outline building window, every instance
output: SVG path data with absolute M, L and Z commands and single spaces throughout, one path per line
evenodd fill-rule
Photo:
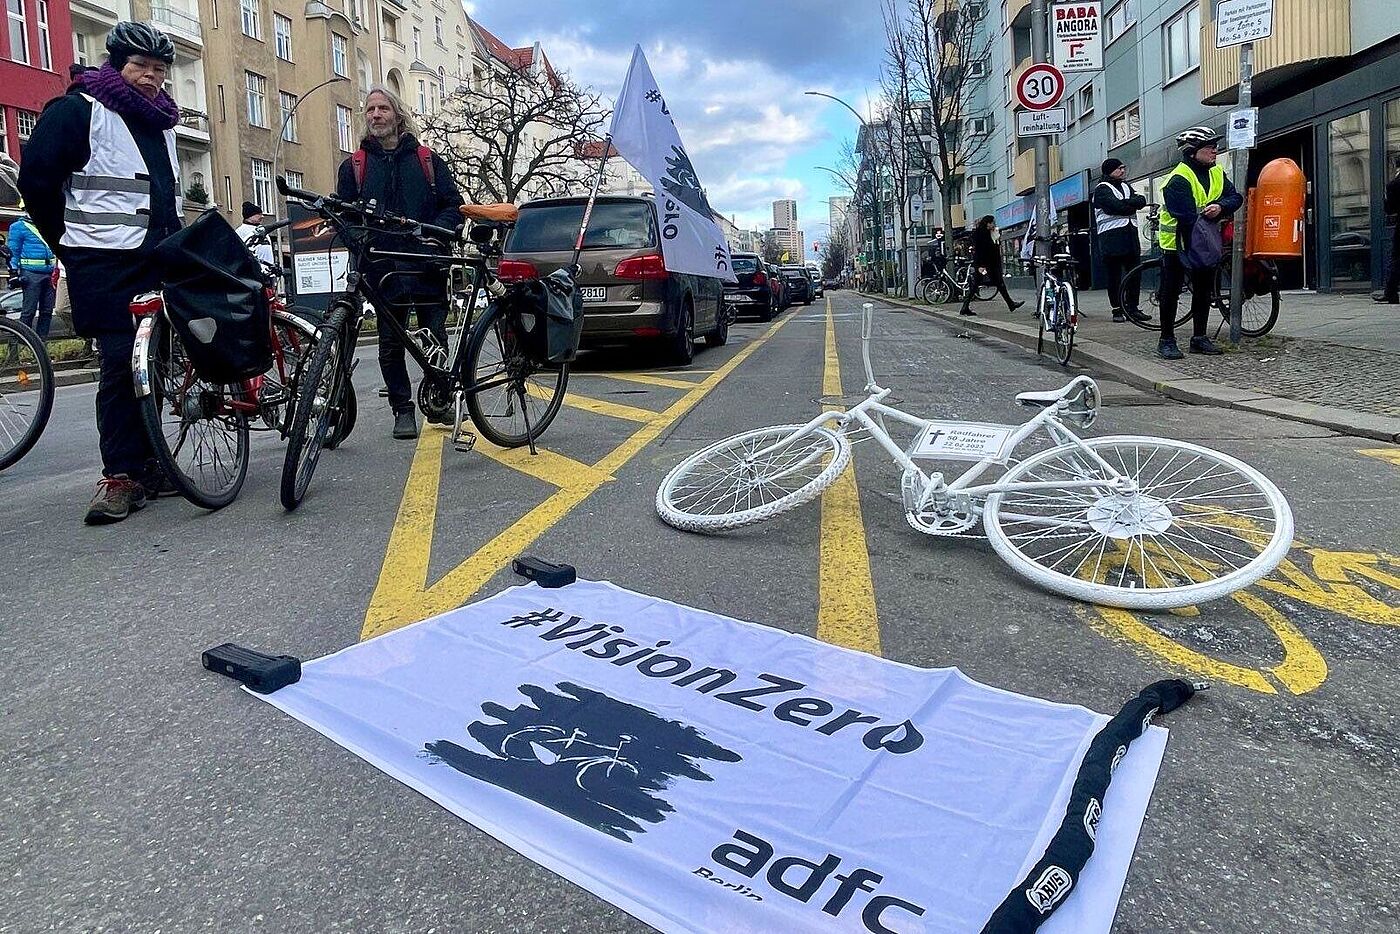
M 287 184 L 291 187 L 301 189 L 305 189 L 304 176 L 302 172 L 288 170 L 285 174 Z
M 8 131 L 5 108 L 0 107 L 0 153 L 9 154 L 8 143 Z
M 459 54 L 457 57 L 457 69 L 456 76 L 459 82 L 460 82 L 465 72 L 465 61 L 464 56 Z
M 297 104 L 297 96 L 284 91 L 279 91 L 279 103 L 283 121 L 282 138 L 290 143 L 298 141 L 296 116 L 294 112 Z
M 385 13 L 382 19 L 382 27 L 381 32 L 383 40 L 398 45 L 402 45 L 398 35 L 398 18 Z
M 1193 4 L 1167 23 L 1163 29 L 1165 70 L 1169 82 L 1200 66 L 1200 7 Z
M 1134 103 L 1110 117 L 1109 122 L 1109 147 L 1114 148 L 1140 136 L 1140 111 L 1138 103 Z
M 1080 89 L 1078 95 L 1078 104 L 1079 116 L 1082 118 L 1087 116 L 1093 112 L 1095 106 L 1093 86 L 1091 82 Z
M 262 36 L 261 31 L 260 0 L 240 0 L 241 14 L 241 24 L 243 34 L 252 38 L 261 40 Z
M 421 60 L 421 31 L 417 26 L 412 29 L 413 55 L 415 61 Z
M 220 84 L 216 86 L 217 94 L 217 99 L 219 110 L 219 118 L 220 122 L 226 122 L 226 112 L 224 86 Z
M 245 77 L 247 104 L 247 118 L 250 125 L 265 128 L 269 127 L 266 103 L 266 80 L 263 76 L 250 72 L 245 72 Z
M 292 61 L 292 23 L 291 19 L 280 14 L 274 14 L 275 51 L 278 58 L 287 61 Z
M 75 53 L 75 63 L 80 64 L 85 66 L 89 64 L 89 56 L 87 36 L 80 33 L 74 33 Z
M 968 63 L 967 76 L 970 79 L 978 79 L 983 78 L 987 75 L 986 62 L 980 59 Z
M 348 77 L 347 39 L 339 35 L 332 33 L 332 66 L 335 76 Z
M 48 0 L 38 0 L 37 7 L 37 18 L 39 37 L 39 45 L 40 67 L 45 70 L 53 71 L 53 67 L 51 49 L 48 10 Z
M 17 111 L 17 127 L 18 137 L 22 140 L 26 140 L 30 138 L 39 118 L 39 113 L 21 109 Z
M 1105 18 L 1107 37 L 1107 42 L 1109 45 L 1135 24 L 1137 20 L 1134 5 L 1135 0 L 1122 0 L 1117 5 L 1111 8 Z
M 254 158 L 250 160 L 253 187 L 252 194 L 252 199 L 261 209 L 275 204 L 272 183 L 272 163 L 264 160 Z
M 26 64 L 30 62 L 27 41 L 27 25 L 24 0 L 6 0 L 8 16 L 10 55 L 12 60 Z
M 343 151 L 351 153 L 354 149 L 351 128 L 351 110 L 343 105 L 336 105 L 337 136 L 339 148 Z
M 426 84 L 426 80 L 420 79 L 417 82 L 417 108 L 420 115 L 428 113 L 428 100 Z
M 967 177 L 967 192 L 972 193 L 990 191 L 993 186 L 993 175 L 989 174 L 974 174 Z
M 992 126 L 992 122 L 990 117 L 973 117 L 968 119 L 967 128 L 967 134 L 972 137 L 986 136 L 991 132 Z
M 224 178 L 224 205 L 227 210 L 232 210 L 233 203 L 233 193 L 231 181 L 231 177 L 227 175 Z
M 439 17 L 434 17 L 435 40 L 439 46 L 445 46 L 443 31 L 443 20 Z
M 1369 111 L 1364 110 L 1328 122 L 1328 148 L 1330 175 L 1329 235 L 1333 283 L 1349 282 L 1369 284 L 1372 280 L 1371 177 L 1371 140 Z

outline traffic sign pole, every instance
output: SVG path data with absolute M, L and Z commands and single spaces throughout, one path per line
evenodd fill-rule
M 1042 237 L 1050 230 L 1054 219 L 1050 217 L 1049 168 L 1049 136 L 1034 137 L 1035 168 L 1036 233 Z M 1031 20 L 1032 56 L 1035 63 L 1048 62 L 1048 27 L 1047 0 L 1033 0 Z M 1037 240 L 1034 244 L 1035 255 L 1049 256 L 1051 245 L 1048 240 Z M 1058 95 L 1046 105 L 1051 106 L 1058 102 Z M 1063 91 L 1063 81 L 1061 81 L 1061 94 Z
M 1242 311 L 1244 266 L 1248 219 L 1247 212 L 1247 181 L 1249 150 L 1248 146 L 1240 146 L 1233 153 L 1233 181 L 1237 189 L 1245 198 L 1235 216 L 1235 234 L 1232 247 L 1231 282 L 1229 306 L 1230 338 L 1232 343 L 1238 345 L 1242 339 Z M 1249 109 L 1252 105 L 1253 42 L 1245 42 L 1239 48 L 1239 109 Z

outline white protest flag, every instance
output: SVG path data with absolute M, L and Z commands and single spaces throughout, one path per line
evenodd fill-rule
M 1039 236 L 1049 236 L 1053 231 L 1053 222 L 1043 234 L 1037 231 L 1037 223 L 1038 204 L 1033 207 L 1029 221 L 1025 238 L 1022 245 L 1020 256 L 1021 260 L 1028 260 L 1035 254 L 1034 237 Z M 1050 215 L 1053 218 L 1057 216 L 1057 211 L 1053 191 L 1049 193 Z
M 665 264 L 667 270 L 735 281 L 727 242 L 715 221 L 708 200 L 640 46 L 636 47 L 615 108 L 610 131 L 613 147 L 655 188 Z
M 1153 726 L 1136 741 L 1105 730 L 1106 716 L 977 684 L 953 668 L 922 669 L 593 581 L 560 588 L 520 587 L 304 664 L 301 681 L 262 697 L 520 852 L 664 932 L 977 934 L 1000 904 L 1045 921 L 1038 934 L 1108 934 L 1165 746 L 1166 730 Z M 1080 772 L 1093 761 L 1113 782 L 1072 809 Z M 1077 877 L 1059 859 L 1061 838 L 1092 855 Z M 1115 717 L 1138 731 L 1165 704 Z

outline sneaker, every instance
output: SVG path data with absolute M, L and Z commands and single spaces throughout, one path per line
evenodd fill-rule
M 1127 315 L 1120 311 L 1115 309 L 1112 316 L 1112 321 L 1116 323 L 1126 323 L 1130 320 Z
M 1194 354 L 1211 355 L 1220 355 L 1224 352 L 1214 344 L 1209 337 L 1203 336 L 1201 337 L 1194 337 L 1190 340 L 1189 347 L 1190 352 Z
M 109 524 L 124 520 L 132 512 L 143 508 L 146 503 L 146 492 L 140 483 L 125 475 L 118 475 L 111 477 L 105 477 L 98 482 L 96 493 L 91 502 L 85 518 L 85 523 L 89 525 Z
M 1133 320 L 1140 323 L 1145 323 L 1151 320 L 1150 316 L 1136 309 L 1127 309 L 1127 316 Z
M 1158 354 L 1162 359 L 1174 360 L 1183 359 L 1183 355 L 1174 339 L 1159 340 Z
M 418 431 L 414 410 L 406 410 L 395 414 L 392 435 L 393 439 L 414 439 L 418 437 Z

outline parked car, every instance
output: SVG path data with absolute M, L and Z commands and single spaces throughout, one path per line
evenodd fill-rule
M 761 257 L 752 253 L 733 253 L 730 258 L 738 283 L 725 286 L 725 300 L 734 306 L 738 315 L 756 315 L 760 321 L 770 321 L 777 312 L 778 302 Z
M 811 283 L 814 298 L 822 298 L 824 294 L 824 285 L 819 270 L 816 270 L 809 266 L 808 271 L 809 279 Z
M 688 364 L 693 357 L 696 336 L 703 336 L 708 346 L 721 346 L 727 341 L 729 321 L 724 309 L 721 279 L 667 271 L 654 198 L 647 196 L 600 196 L 594 206 L 580 259 L 581 271 L 577 281 L 586 308 L 581 344 L 590 347 L 659 343 L 671 363 Z M 507 238 L 497 274 L 503 281 L 541 277 L 571 263 L 586 197 L 539 199 L 522 205 L 516 225 Z
M 770 286 L 773 292 L 776 310 L 780 313 L 788 308 L 791 304 L 787 285 L 776 265 L 771 263 L 765 263 L 764 266 Z
M 836 290 L 840 288 L 840 280 L 835 278 L 825 278 L 822 282 L 824 290 Z
M 810 305 L 814 299 L 811 279 L 805 266 L 797 265 L 785 265 L 780 268 L 782 277 L 787 285 L 790 296 L 790 303 L 795 304 L 799 302 L 805 305 Z

